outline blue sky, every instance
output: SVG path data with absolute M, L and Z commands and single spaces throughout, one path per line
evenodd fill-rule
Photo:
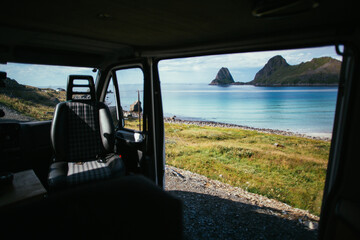
M 19 83 L 39 87 L 65 87 L 67 83 L 67 79 L 69 75 L 73 74 L 92 75 L 95 80 L 96 73 L 93 73 L 91 68 L 68 67 L 60 66 L 43 65 L 29 64 L 7 63 L 6 65 L 0 64 L 0 71 L 4 71 L 7 72 L 7 77 L 14 79 Z
M 166 60 L 161 61 L 159 65 L 160 79 L 162 83 L 210 83 L 215 77 L 218 71 L 222 67 L 228 67 L 235 81 L 247 82 L 253 80 L 255 75 L 267 62 L 272 57 L 276 55 L 282 55 L 290 65 L 293 65 L 308 61 L 316 57 L 329 56 L 341 60 L 341 56 L 337 55 L 333 46 L 326 47 L 273 51 L 269 51 L 245 53 L 229 54 L 207 56 Z M 9 63 L 7 64 L 0 64 L 0 71 L 5 71 L 9 77 L 16 80 L 20 83 L 40 87 L 55 87 L 60 86 L 65 87 L 68 75 L 73 74 L 78 74 L 91 75 L 95 77 L 96 73 L 93 73 L 91 68 L 83 68 L 27 64 Z M 131 79 L 131 70 L 128 75 L 127 79 Z M 134 80 L 138 75 L 134 70 Z

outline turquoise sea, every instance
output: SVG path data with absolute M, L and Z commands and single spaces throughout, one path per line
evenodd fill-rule
M 276 87 L 232 86 L 225 87 L 202 84 L 191 85 L 165 84 L 162 87 L 163 107 L 165 116 L 176 116 L 183 119 L 201 120 L 205 120 L 242 125 L 258 128 L 263 128 L 276 129 L 300 133 L 315 136 L 330 136 L 333 128 L 334 117 L 337 95 L 337 87 Z
M 205 84 L 161 84 L 164 114 L 167 117 L 175 116 L 182 119 L 212 121 L 236 124 L 250 127 L 275 129 L 300 133 L 315 136 L 320 136 L 331 137 L 331 133 L 333 128 L 334 117 L 338 87 L 267 87 L 243 86 L 212 86 Z M 122 104 L 126 110 L 137 98 L 136 89 L 142 89 L 140 85 L 129 84 L 121 90 L 122 99 Z

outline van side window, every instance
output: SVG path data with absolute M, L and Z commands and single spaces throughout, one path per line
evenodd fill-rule
M 67 78 L 71 75 L 89 75 L 95 78 L 96 74 L 91 68 L 60 66 L 13 63 L 10 62 L 6 64 L 0 64 L 0 70 L 3 74 L 0 89 L 0 108 L 3 114 L 1 114 L 0 121 L 14 121 L 18 122 L 31 121 L 48 121 L 53 119 L 54 112 L 55 108 L 58 103 L 66 101 Z M 77 89 L 77 91 L 87 91 L 87 88 L 83 89 Z M 80 98 L 87 98 L 81 94 Z M 78 83 L 81 84 L 81 79 Z
M 117 127 L 119 121 L 117 118 L 116 111 L 121 109 L 124 122 L 119 126 L 124 128 L 138 131 L 142 131 L 143 117 L 143 100 L 144 78 L 143 71 L 139 68 L 128 68 L 126 69 L 120 69 L 115 71 L 115 76 L 112 77 L 108 86 L 107 93 L 105 98 L 105 102 L 109 107 L 113 117 L 114 123 Z M 113 81 L 117 81 L 118 89 L 118 93 L 120 106 L 117 106 L 116 101 L 116 89 Z
M 116 99 L 115 90 L 116 92 L 113 80 L 113 77 L 111 77 L 109 83 L 108 87 L 106 92 L 105 103 L 108 107 L 110 111 L 111 115 L 113 121 L 115 126 L 118 126 L 119 118 L 118 120 L 117 113 Z

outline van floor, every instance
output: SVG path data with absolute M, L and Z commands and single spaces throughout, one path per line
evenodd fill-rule
M 317 239 L 317 234 L 319 217 L 311 214 L 307 211 L 295 208 L 281 202 L 256 194 L 250 193 L 240 188 L 234 187 L 221 182 L 209 179 L 204 176 L 170 166 L 166 166 L 165 189 L 183 202 L 183 214 L 184 238 L 187 239 Z

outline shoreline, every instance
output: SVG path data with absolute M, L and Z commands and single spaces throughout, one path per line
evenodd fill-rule
M 311 139 L 318 140 L 327 141 L 331 141 L 331 137 L 317 136 L 312 136 L 304 134 L 293 132 L 274 129 L 262 128 L 258 128 L 240 125 L 235 124 L 225 123 L 210 121 L 188 120 L 186 120 L 174 117 L 164 117 L 164 122 L 167 123 L 171 123 L 186 124 L 200 126 L 218 127 L 227 128 L 234 128 L 248 130 L 256 131 L 260 132 L 286 136 L 293 136 Z
M 338 83 L 332 84 L 324 84 L 320 83 L 316 84 L 258 84 L 250 84 L 247 82 L 233 82 L 235 83 L 221 84 L 217 83 L 209 84 L 207 85 L 216 86 L 224 86 L 241 85 L 251 86 L 258 87 L 338 87 Z

